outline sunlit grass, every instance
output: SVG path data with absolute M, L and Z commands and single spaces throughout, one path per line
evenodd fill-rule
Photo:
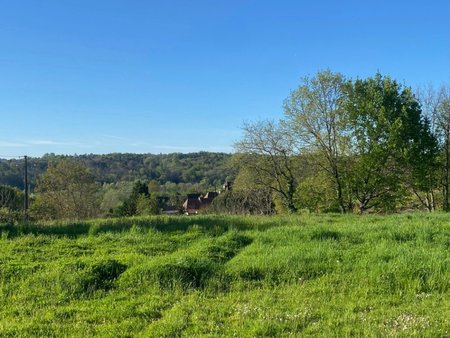
M 448 336 L 450 331 L 450 222 L 447 214 L 406 214 L 389 216 L 323 215 L 297 215 L 278 217 L 199 216 L 195 217 L 145 217 L 70 223 L 51 223 L 13 227 L 0 225 L 0 336 L 23 337 L 59 336 L 146 337 L 208 336 L 212 337 L 347 336 Z

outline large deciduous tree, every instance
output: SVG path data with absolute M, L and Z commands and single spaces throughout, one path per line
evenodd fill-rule
M 235 148 L 239 154 L 238 160 L 243 169 L 251 172 L 256 185 L 266 188 L 275 193 L 281 200 L 285 208 L 290 212 L 295 212 L 296 210 L 294 199 L 296 184 L 294 164 L 294 157 L 296 154 L 296 145 L 295 141 L 287 130 L 275 122 L 269 121 L 260 121 L 253 123 L 245 123 L 243 127 L 243 139 L 235 144 Z
M 349 115 L 348 123 L 352 138 L 352 151 L 355 162 L 352 175 L 353 181 L 353 192 L 359 203 L 360 212 L 377 205 L 383 208 L 392 208 L 401 195 L 402 189 L 409 186 L 415 189 L 415 191 L 432 189 L 432 177 L 428 175 L 436 154 L 436 143 L 434 137 L 430 133 L 428 121 L 422 117 L 420 105 L 410 88 L 402 86 L 390 78 L 378 74 L 374 77 L 363 80 L 357 80 L 347 87 L 348 98 L 347 107 Z
M 438 157 L 440 170 L 440 184 L 442 192 L 442 209 L 445 211 L 450 211 L 449 198 L 449 186 L 450 164 L 450 86 L 444 84 L 436 91 L 431 85 L 424 89 L 422 87 L 418 92 L 418 96 L 422 105 L 424 112 L 431 122 L 431 128 L 438 141 L 440 152 L 440 156 Z
M 95 182 L 93 177 L 83 163 L 73 160 L 64 159 L 48 167 L 47 171 L 39 176 L 36 187 L 37 197 L 36 203 L 33 207 L 34 212 L 38 217 L 46 219 L 84 219 L 97 216 L 99 211 L 98 195 L 98 187 Z
M 348 141 L 346 129 L 346 112 L 344 108 L 346 97 L 343 87 L 346 81 L 343 75 L 326 70 L 318 73 L 314 78 L 305 77 L 298 88 L 292 92 L 285 102 L 284 109 L 287 125 L 292 132 L 293 136 L 297 138 L 304 152 L 311 152 L 313 156 L 308 157 L 313 160 L 313 164 L 324 170 L 334 182 L 336 197 L 341 212 L 345 212 L 348 208 L 349 201 L 344 198 L 344 167 L 343 162 L 347 156 L 346 151 Z

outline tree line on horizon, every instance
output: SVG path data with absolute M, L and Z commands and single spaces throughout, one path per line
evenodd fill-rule
M 187 194 L 200 192 L 217 190 L 235 171 L 227 164 L 231 154 L 207 152 L 185 154 L 177 153 L 156 155 L 150 154 L 136 154 L 78 155 L 72 156 L 48 154 L 40 158 L 28 158 L 30 202 L 29 216 L 33 219 L 71 219 L 80 218 L 128 216 L 157 213 L 165 207 L 175 208 L 183 202 Z M 24 160 L 0 160 L 0 221 L 19 220 L 23 218 L 23 184 Z
M 233 190 L 219 195 L 208 212 L 247 214 L 266 214 L 304 212 L 392 212 L 406 210 L 449 211 L 450 131 L 450 86 L 444 85 L 435 90 L 431 87 L 415 91 L 391 78 L 378 73 L 369 78 L 352 80 L 339 73 L 327 70 L 318 72 L 315 76 L 302 78 L 298 87 L 284 100 L 284 117 L 277 121 L 265 120 L 243 123 L 243 137 L 235 145 L 235 154 L 201 152 L 189 154 L 124 154 L 61 156 L 52 154 L 30 159 L 32 201 L 31 212 L 35 219 L 64 219 L 142 215 L 159 213 L 163 208 L 180 206 L 186 194 L 215 191 L 227 180 L 233 180 Z M 22 161 L 0 159 L 0 223 L 3 215 L 19 216 L 23 186 Z
M 206 152 L 198 152 L 194 153 L 148 154 L 115 153 L 100 155 L 93 154 L 79 155 L 57 155 L 50 153 L 40 157 L 28 157 L 28 168 L 30 191 L 34 190 L 39 175 L 46 171 L 49 166 L 54 165 L 62 160 L 73 160 L 84 163 L 94 177 L 95 181 L 104 184 L 115 183 L 121 181 L 154 180 L 163 185 L 167 183 L 182 184 L 195 184 L 206 180 L 213 185 L 221 184 L 227 174 L 227 160 L 231 155 L 226 153 Z M 24 189 L 24 175 L 23 171 L 24 165 L 24 159 L 0 159 L 0 184 Z

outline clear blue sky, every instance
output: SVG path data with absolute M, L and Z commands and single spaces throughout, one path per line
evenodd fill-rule
M 45 153 L 72 154 L 122 152 L 146 153 L 208 151 L 232 151 L 232 143 L 240 138 L 240 127 L 244 120 L 276 119 L 282 116 L 282 102 L 297 85 L 301 77 L 328 68 L 351 77 L 368 77 L 379 71 L 413 87 L 430 83 L 437 85 L 450 82 L 450 1 L 421 1 L 294 1 L 229 0 L 225 1 L 79 0 L 0 0 L 0 157 L 22 155 L 38 156 Z

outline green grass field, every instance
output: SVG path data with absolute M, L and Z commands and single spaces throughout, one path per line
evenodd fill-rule
M 30 226 L 0 226 L 0 337 L 91 337 L 286 337 L 290 336 L 433 337 L 450 337 L 450 214 L 407 214 L 389 216 L 304 215 L 287 217 L 242 217 L 220 216 L 131 218 L 119 220 L 102 220 L 72 224 L 50 224 Z

